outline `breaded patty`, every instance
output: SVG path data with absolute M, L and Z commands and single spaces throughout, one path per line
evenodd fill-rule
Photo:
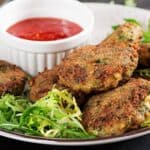
M 83 111 L 83 124 L 87 131 L 91 132 L 100 137 L 115 135 L 119 135 L 131 129 L 135 129 L 141 126 L 141 125 L 145 120 L 148 117 L 150 117 L 150 81 L 149 81 L 142 79 L 131 79 L 129 82 L 124 85 L 113 90 L 105 93 L 94 96 L 89 100 L 85 107 Z
M 55 84 L 60 88 L 66 88 L 77 97 L 77 103 L 82 104 L 85 100 L 85 94 L 89 94 L 93 91 L 103 91 L 117 86 L 120 81 L 128 80 L 128 79 L 132 74 L 133 70 L 136 68 L 138 60 L 137 48 L 137 44 L 141 36 L 142 32 L 141 28 L 138 26 L 130 24 L 127 24 L 122 26 L 117 30 L 110 37 L 110 41 L 108 37 L 108 41 L 112 42 L 113 36 L 116 41 L 116 34 L 118 39 L 116 43 L 111 44 L 111 47 L 101 46 L 100 45 L 96 46 L 91 45 L 82 47 L 74 50 L 74 52 L 69 55 L 61 64 L 51 70 L 46 70 L 42 73 L 40 73 L 34 78 L 30 81 L 30 85 L 31 89 L 29 94 L 32 101 L 35 101 L 42 97 L 46 95 L 47 93 L 53 86 Z M 120 37 L 120 31 L 126 31 L 129 27 L 129 34 L 132 30 L 137 32 L 133 34 L 133 37 L 128 36 L 127 39 Z M 125 42 L 125 46 L 120 47 L 120 41 L 123 45 Z M 134 45 L 136 42 L 136 46 Z
M 2 60 L 0 60 L 0 95 L 4 95 L 6 93 L 10 93 L 15 95 L 19 95 L 23 92 L 27 78 L 27 74 L 25 72 L 15 65 L 14 65 Z
M 105 91 L 109 89 L 114 88 L 122 81 L 128 80 L 137 66 L 138 60 L 138 55 L 137 50 L 139 47 L 140 40 L 142 36 L 143 32 L 140 26 L 130 23 L 126 23 L 120 27 L 110 36 L 99 45 L 95 46 L 91 45 L 82 47 L 73 51 L 59 66 L 58 71 L 59 83 L 67 87 L 73 91 L 79 92 L 90 93 L 93 91 Z
M 150 67 L 150 43 L 146 43 L 144 44 L 145 43 L 141 44 L 141 47 L 139 51 L 139 64 L 146 67 Z
M 132 47 L 133 49 L 137 49 L 137 51 L 140 47 L 139 48 L 139 43 L 141 39 L 143 36 L 143 31 L 141 27 L 135 24 L 131 23 L 125 23 L 125 24 L 121 26 L 116 30 L 109 36 L 98 45 L 98 46 L 103 48 L 104 47 L 108 47 L 113 48 L 111 47 L 123 48 Z
M 47 70 L 47 68 L 44 72 L 40 73 L 29 81 L 30 90 L 29 92 L 29 96 L 30 100 L 34 102 L 44 96 L 47 95 L 48 91 L 50 91 L 54 85 L 55 84 L 57 84 L 57 81 L 58 79 L 56 71 L 57 69 L 54 68 L 53 70 Z
M 87 46 L 79 49 L 74 53 L 72 54 L 80 54 L 82 53 L 81 57 L 79 56 L 80 57 L 75 56 L 76 59 L 71 59 L 71 57 L 70 57 L 61 64 L 59 70 L 59 83 L 66 86 L 66 87 L 70 88 L 74 91 L 81 91 L 85 93 L 89 93 L 93 91 L 103 91 L 116 87 L 119 83 L 120 81 L 124 80 L 128 80 L 135 68 L 137 67 L 138 57 L 137 51 L 130 49 L 125 49 L 103 48 L 99 48 L 95 46 Z
M 50 90 L 55 86 L 57 88 L 62 90 L 63 89 L 68 89 L 62 85 L 58 84 L 58 80 L 57 71 L 58 66 L 56 66 L 51 70 L 47 70 L 47 68 L 44 72 L 40 73 L 29 81 L 30 90 L 29 91 L 29 99 L 33 102 L 35 102 L 41 98 L 47 95 Z M 70 91 L 68 88 L 69 93 L 70 92 L 76 97 L 78 105 L 80 105 L 80 106 L 84 104 L 85 100 L 85 95 L 83 93 L 79 92 L 77 93 L 73 91 Z

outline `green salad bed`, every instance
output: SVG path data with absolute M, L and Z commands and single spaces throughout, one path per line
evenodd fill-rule
M 32 104 L 28 101 L 28 99 L 22 97 L 18 97 L 8 94 L 0 98 L 0 128 L 12 131 L 15 131 L 30 135 L 42 136 L 50 138 L 90 138 L 94 137 L 94 136 L 87 133 L 81 123 L 80 124 L 82 114 L 74 98 L 70 93 L 65 90 L 60 91 L 54 88 L 53 90 L 48 93 L 48 95 L 42 98 L 38 101 L 36 103 Z

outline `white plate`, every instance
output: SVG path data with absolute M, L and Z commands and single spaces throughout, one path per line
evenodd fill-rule
M 150 11 L 137 8 L 124 7 L 124 6 L 117 5 L 113 5 L 93 3 L 87 3 L 88 6 L 92 9 L 95 14 L 96 20 L 95 26 L 90 43 L 95 44 L 99 43 L 102 40 L 110 33 L 112 32 L 111 26 L 113 25 L 122 23 L 123 19 L 126 18 L 135 18 L 140 21 L 146 26 L 146 23 L 150 17 Z M 32 143 L 36 143 L 50 145 L 77 145 L 88 145 L 103 144 L 117 142 L 131 139 L 139 137 L 145 135 L 150 134 L 150 128 L 145 128 L 147 129 L 141 129 L 130 132 L 120 136 L 111 137 L 107 138 L 99 138 L 91 140 L 81 140 L 53 139 L 42 138 L 38 137 L 28 136 L 23 135 L 4 131 L 0 130 L 0 135 L 6 137 L 13 139 Z M 1 51 L 0 59 L 6 59 L 6 57 L 4 53 L 5 50 L 1 43 L 0 48 L 0 53 Z
M 123 23 L 123 19 L 126 18 L 133 18 L 139 21 L 143 24 L 144 27 L 146 27 L 150 18 L 150 11 L 138 8 L 134 8 L 125 6 L 119 5 L 100 3 L 87 3 L 87 4 L 93 11 L 95 15 L 95 19 L 96 21 L 95 26 L 91 40 L 91 43 L 94 44 L 100 43 L 108 34 L 112 32 L 112 25 L 115 25 Z

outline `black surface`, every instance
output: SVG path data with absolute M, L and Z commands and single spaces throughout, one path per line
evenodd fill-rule
M 44 150 L 48 149 L 53 150 L 71 150 L 104 150 L 108 149 L 109 150 L 150 150 L 150 134 L 149 136 L 145 136 L 135 139 L 124 142 L 122 142 L 111 144 L 95 146 L 86 146 L 74 147 L 56 146 L 52 146 L 36 144 L 22 142 L 13 140 L 9 140 L 5 138 L 1 138 L 0 141 L 0 147 L 2 147 L 6 150 L 12 148 L 14 149 L 15 148 L 21 149 L 25 147 L 27 150 L 29 149 L 40 150 Z
M 94 146 L 82 147 L 67 147 L 59 146 L 61 147 L 55 146 L 50 146 L 35 144 L 28 143 L 12 140 L 6 138 L 0 137 L 0 149 L 4 149 L 5 150 L 10 149 L 8 150 L 13 149 L 15 150 L 16 148 L 21 149 L 26 148 L 24 149 L 44 150 L 48 149 L 53 150 L 73 150 L 107 150 L 105 149 L 112 150 L 150 150 L 150 135 L 146 135 L 148 136 L 145 136 L 135 139 L 123 142 L 111 144 L 105 145 Z M 137 0 L 138 2 L 138 7 L 140 7 L 150 9 L 150 0 Z M 80 1 L 99 2 L 107 2 L 110 0 L 82 0 Z M 124 2 L 121 0 L 117 0 L 115 1 L 121 4 Z
M 146 8 L 146 9 L 150 9 L 150 0 L 135 0 L 137 5 L 137 7 Z M 79 1 L 86 2 L 109 2 L 112 0 L 81 0 Z M 113 0 L 117 3 L 120 4 L 124 4 L 124 0 Z

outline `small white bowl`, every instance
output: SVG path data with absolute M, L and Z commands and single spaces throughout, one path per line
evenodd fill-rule
M 91 34 L 93 28 L 94 22 L 94 16 L 87 6 L 75 0 L 15 0 L 3 6 L 0 11 L 0 23 L 1 21 L 0 30 L 0 40 L 3 41 L 8 48 L 9 49 L 7 53 L 9 61 L 19 66 L 29 73 L 29 74 L 34 75 L 44 70 L 46 67 L 50 69 L 57 64 L 61 63 L 60 62 L 71 49 L 86 44 Z M 80 25 L 84 30 L 78 34 L 69 38 L 61 40 L 53 41 L 34 41 L 18 38 L 6 32 L 9 27 L 19 21 L 29 18 L 33 18 L 36 17 L 53 17 L 66 19 L 74 22 Z

